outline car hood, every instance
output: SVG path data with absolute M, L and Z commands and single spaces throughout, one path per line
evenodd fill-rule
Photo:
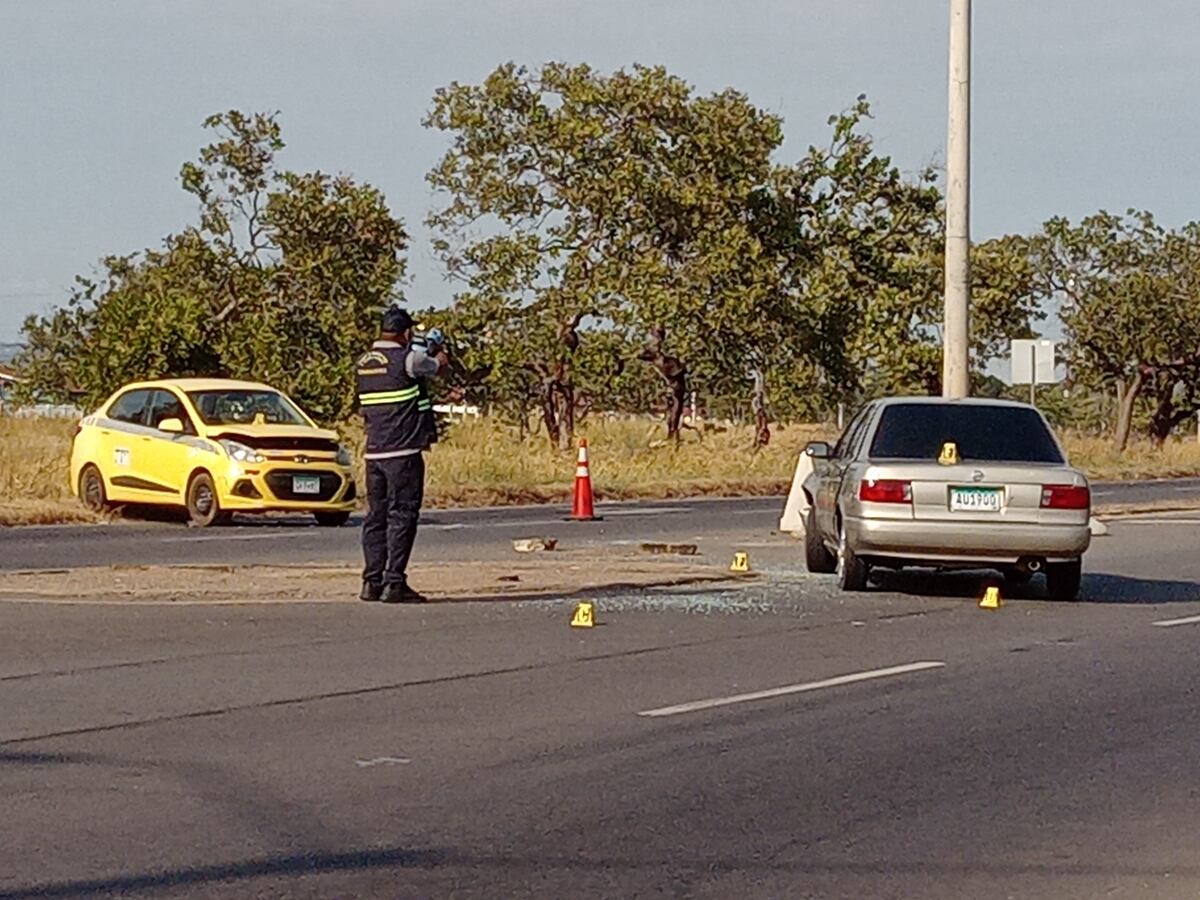
M 331 449 L 337 451 L 338 435 L 336 431 L 306 426 L 238 424 L 207 427 L 207 437 L 213 440 L 227 439 L 239 442 L 258 449 Z

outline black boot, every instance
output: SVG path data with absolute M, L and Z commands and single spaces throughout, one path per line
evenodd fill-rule
M 427 602 L 425 597 L 411 588 L 407 583 L 392 583 L 384 586 L 381 600 L 385 603 L 422 603 Z
M 366 581 L 364 581 L 362 587 L 359 597 L 360 601 L 373 602 L 380 601 L 383 592 L 383 588 L 380 584 Z

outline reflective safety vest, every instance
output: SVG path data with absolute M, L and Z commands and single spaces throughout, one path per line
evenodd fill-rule
M 407 360 L 410 349 L 392 341 L 376 341 L 368 352 L 358 359 L 356 366 L 358 399 L 366 430 L 366 458 L 381 458 L 426 449 L 432 441 L 426 416 L 432 414 L 432 406 L 427 414 L 422 408 L 422 384 L 407 373 Z

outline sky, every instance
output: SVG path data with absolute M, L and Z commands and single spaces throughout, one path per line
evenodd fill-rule
M 195 220 L 195 203 L 178 187 L 178 168 L 204 144 L 203 118 L 222 110 L 278 111 L 287 145 L 279 160 L 287 169 L 343 172 L 378 186 L 413 236 L 407 294 L 415 305 L 447 302 L 453 295 L 432 255 L 422 221 L 435 200 L 423 178 L 447 147 L 447 137 L 420 126 L 435 89 L 453 81 L 476 82 L 506 60 L 534 67 L 551 60 L 586 62 L 605 72 L 635 63 L 664 65 L 705 93 L 733 87 L 784 119 L 787 138 L 778 161 L 790 162 L 827 137 L 826 119 L 866 92 L 874 108 L 871 130 L 881 148 L 908 172 L 945 158 L 948 0 L 430 0 L 0 0 L 0 341 L 16 339 L 24 316 L 65 302 L 75 275 L 92 273 L 100 257 L 148 247 Z M 1195 177 L 1200 137 L 1199 3 L 1182 0 L 976 0 L 974 22 L 972 228 L 976 238 L 1033 230 L 1053 214 L 1077 218 L 1099 209 L 1149 208 L 1168 226 L 1198 218 Z

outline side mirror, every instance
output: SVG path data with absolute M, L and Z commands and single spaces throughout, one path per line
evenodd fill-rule
M 158 426 L 158 430 L 165 433 L 174 434 L 180 434 L 184 433 L 184 426 L 182 420 L 176 417 L 170 417 L 162 420 Z
M 807 455 L 813 459 L 823 460 L 828 459 L 832 456 L 832 449 L 828 443 L 824 442 L 811 442 L 807 444 L 805 451 Z

